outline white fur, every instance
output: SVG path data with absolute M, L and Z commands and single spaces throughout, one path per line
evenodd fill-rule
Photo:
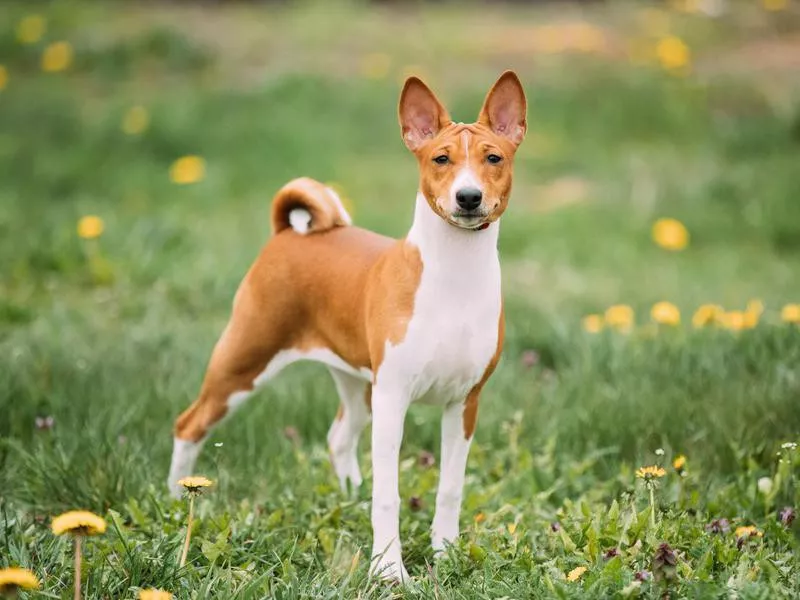
M 253 379 L 253 389 L 237 391 L 231 394 L 227 400 L 228 408 L 227 417 L 237 409 L 253 394 L 270 380 L 276 376 L 288 365 L 298 361 L 305 360 L 320 362 L 332 368 L 365 381 L 371 381 L 372 373 L 369 369 L 364 368 L 358 369 L 354 368 L 329 349 L 318 348 L 306 351 L 293 349 L 283 350 L 276 354 L 261 373 Z
M 347 490 L 348 480 L 354 488 L 361 486 L 362 480 L 357 458 L 357 449 L 359 436 L 370 419 L 370 415 L 366 403 L 366 393 L 369 383 L 363 379 L 334 368 L 329 368 L 330 372 L 334 380 L 335 385 L 342 404 L 343 413 L 340 419 L 336 419 L 331 426 L 327 438 L 332 462 L 343 491 Z
M 383 361 L 375 377 L 372 400 L 373 414 L 373 569 L 397 578 L 405 577 L 398 534 L 399 509 L 398 462 L 404 419 L 409 404 L 417 399 L 444 405 L 441 475 L 432 540 L 437 548 L 456 537 L 469 440 L 465 440 L 463 426 L 463 403 L 467 394 L 480 380 L 497 349 L 499 320 L 501 308 L 500 269 L 497 247 L 499 225 L 496 221 L 483 231 L 468 231 L 446 223 L 434 213 L 421 193 L 417 197 L 414 222 L 406 241 L 419 247 L 423 264 L 422 277 L 415 297 L 414 310 L 403 341 L 395 346 L 387 342 Z
M 415 400 L 434 402 L 443 405 L 441 473 L 432 532 L 433 547 L 438 550 L 457 536 L 465 468 L 470 442 L 464 435 L 463 411 L 466 394 L 480 381 L 497 348 L 499 318 L 501 309 L 500 268 L 497 247 L 499 223 L 495 222 L 483 231 L 468 231 L 446 223 L 431 210 L 422 194 L 417 194 L 414 222 L 406 240 L 419 248 L 423 265 L 421 280 L 415 295 L 414 309 L 403 340 L 396 346 L 387 341 L 383 361 L 374 377 L 372 396 L 373 421 L 372 438 L 373 485 L 372 522 L 374 535 L 372 571 L 392 579 L 409 579 L 402 562 L 399 534 L 399 454 L 407 408 Z M 373 378 L 370 370 L 353 368 L 331 351 L 319 349 L 310 351 L 286 350 L 277 354 L 253 383 L 255 389 L 276 375 L 283 367 L 298 360 L 315 360 L 329 365 L 344 406 L 344 417 L 332 425 L 328 439 L 335 470 L 343 487 L 350 481 L 355 486 L 362 481 L 356 457 L 358 435 L 368 420 L 364 404 L 365 384 Z M 172 493 L 180 495 L 176 480 L 191 473 L 202 444 L 175 439 L 169 482 Z M 228 400 L 230 413 L 253 393 L 244 390 L 233 393 Z
M 174 438 L 173 443 L 173 452 L 167 484 L 171 495 L 175 498 L 180 498 L 183 491 L 182 487 L 177 482 L 184 477 L 193 475 L 193 470 L 198 456 L 202 448 L 204 441 L 195 442 Z
M 443 414 L 440 465 L 440 480 L 436 498 L 436 508 L 431 532 L 432 546 L 437 553 L 443 550 L 446 542 L 453 542 L 459 535 L 459 518 L 465 475 L 465 470 L 471 439 L 465 439 L 463 424 L 463 404 L 456 402 L 446 407 Z
M 458 208 L 456 197 L 457 191 L 467 188 L 475 188 L 483 191 L 483 185 L 470 166 L 469 145 L 469 132 L 465 131 L 462 134 L 462 141 L 465 151 L 465 164 L 456 175 L 451 185 L 448 196 L 448 206 L 443 207 L 447 213 L 455 212 Z
M 369 369 L 352 367 L 332 351 L 327 349 L 317 349 L 305 351 L 291 349 L 278 352 L 267 365 L 265 369 L 253 381 L 253 389 L 236 391 L 228 397 L 226 419 L 232 414 L 261 387 L 274 377 L 285 367 L 294 362 L 301 360 L 310 360 L 324 363 L 330 367 L 332 373 L 337 372 L 356 381 L 369 382 L 372 378 L 372 373 Z M 180 497 L 182 490 L 176 483 L 178 479 L 191 475 L 203 444 L 205 440 L 195 442 L 174 438 L 174 444 L 168 484 L 171 493 L 175 498 Z M 353 409 L 348 416 L 347 409 L 344 416 L 348 427 L 342 430 L 335 439 L 339 450 L 341 469 L 334 463 L 341 481 L 343 475 L 355 485 L 360 485 L 361 479 L 357 463 L 353 466 L 356 450 L 355 442 L 350 439 L 360 423 L 358 414 Z M 346 409 L 349 398 L 342 397 Z M 364 389 L 361 394 L 361 404 L 364 404 Z M 337 381 L 337 388 L 343 397 L 343 393 Z M 364 427 L 362 423 L 358 432 Z
M 289 222 L 292 228 L 298 233 L 305 234 L 309 231 L 312 217 L 308 210 L 301 208 L 294 208 L 289 213 Z

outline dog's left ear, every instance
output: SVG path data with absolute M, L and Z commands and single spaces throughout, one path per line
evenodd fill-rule
M 489 127 L 495 133 L 510 140 L 514 144 L 518 146 L 522 141 L 525 135 L 527 126 L 526 119 L 526 98 L 521 82 L 515 73 L 509 70 L 504 72 L 488 93 L 485 100 L 479 116 L 478 122 Z

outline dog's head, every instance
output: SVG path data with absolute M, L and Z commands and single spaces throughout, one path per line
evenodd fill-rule
M 488 93 L 477 121 L 472 124 L 454 123 L 434 94 L 419 78 L 411 77 L 406 81 L 399 101 L 399 117 L 404 143 L 417 156 L 420 172 L 420 189 L 432 210 L 449 224 L 465 229 L 480 230 L 499 218 L 506 208 L 511 188 L 514 155 L 526 132 L 526 99 L 521 83 L 513 71 L 505 71 Z

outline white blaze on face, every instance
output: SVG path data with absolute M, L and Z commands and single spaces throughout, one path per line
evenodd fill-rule
M 453 212 L 459 209 L 456 199 L 456 195 L 459 190 L 467 188 L 476 188 L 483 191 L 483 187 L 470 166 L 469 143 L 470 133 L 467 131 L 463 131 L 461 137 L 465 152 L 465 161 L 464 165 L 457 174 L 451 186 L 449 197 L 450 204 L 449 211 Z

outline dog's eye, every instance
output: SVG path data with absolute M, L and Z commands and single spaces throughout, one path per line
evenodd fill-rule
M 494 154 L 489 154 L 486 158 L 487 161 L 491 164 L 497 164 L 502 161 L 502 157 L 498 155 Z
M 436 164 L 442 165 L 446 164 L 450 161 L 448 156 L 443 154 L 444 155 L 441 155 L 437 156 L 433 159 Z

